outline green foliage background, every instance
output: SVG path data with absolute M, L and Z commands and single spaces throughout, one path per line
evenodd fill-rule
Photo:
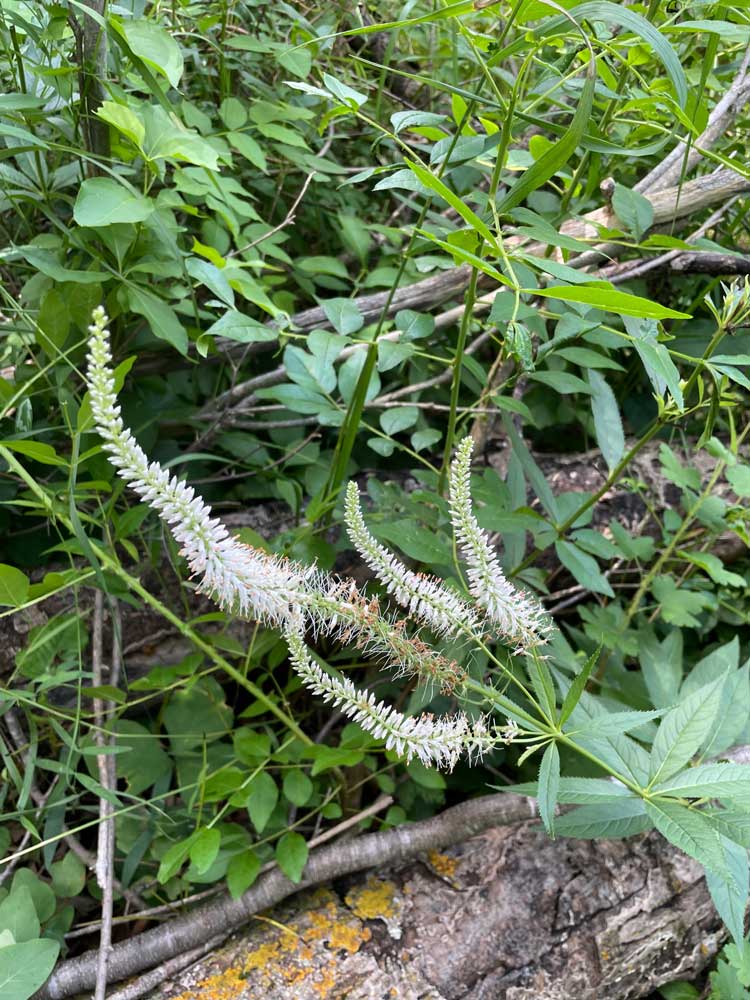
M 457 439 L 470 431 L 508 447 L 501 472 L 480 464 L 473 484 L 482 526 L 496 538 L 508 575 L 541 593 L 560 618 L 549 661 L 562 690 L 601 651 L 577 711 L 595 736 L 628 740 L 664 760 L 704 764 L 750 738 L 747 558 L 725 566 L 714 544 L 728 533 L 748 542 L 747 373 L 750 351 L 747 288 L 704 275 L 653 270 L 616 286 L 572 266 L 576 255 L 605 240 L 625 260 L 695 249 L 735 254 L 747 248 L 746 201 L 734 198 L 702 236 L 692 236 L 716 205 L 654 229 L 654 207 L 634 186 L 679 140 L 691 147 L 737 74 L 750 38 L 745 5 L 582 3 L 372 3 L 367 19 L 337 3 L 195 2 L 110 4 L 103 21 L 106 61 L 81 63 L 86 4 L 1 0 L 0 5 L 0 297 L 0 616 L 29 624 L 27 645 L 3 668 L 0 704 L 3 774 L 0 852 L 10 859 L 0 901 L 0 970 L 35 967 L 3 997 L 27 998 L 80 939 L 66 935 L 95 917 L 99 889 L 66 836 L 93 850 L 101 795 L 110 795 L 116 812 L 118 886 L 152 907 L 225 883 L 239 895 L 271 859 L 299 881 L 312 837 L 386 793 L 394 802 L 371 824 L 387 826 L 428 816 L 445 803 L 495 784 L 535 780 L 539 763 L 510 746 L 476 769 L 445 775 L 399 761 L 354 725 L 344 725 L 299 691 L 277 634 L 257 627 L 243 646 L 220 613 L 198 608 L 173 543 L 116 479 L 93 429 L 82 377 L 91 309 L 103 302 L 111 319 L 124 416 L 149 454 L 187 477 L 223 513 L 274 501 L 287 527 L 270 538 L 243 527 L 244 540 L 328 569 L 352 559 L 340 531 L 342 483 L 356 475 L 369 483 L 372 531 L 420 567 L 458 582 L 443 494 L 447 464 Z M 737 827 L 723 829 L 721 863 L 683 816 L 585 804 L 557 821 L 557 835 L 616 836 L 683 825 L 671 838 L 710 867 L 735 874 L 711 889 L 736 942 L 715 974 L 715 997 L 748 996 L 742 903 L 747 897 L 747 793 L 726 793 Z M 92 589 L 105 592 L 109 610 L 148 608 L 191 644 L 182 661 L 133 677 L 95 689 L 91 672 Z M 410 712 L 449 710 L 453 700 L 425 685 L 405 686 L 352 649 L 330 643 L 319 655 Z M 540 469 L 538 456 L 588 450 L 607 478 L 597 492 L 557 492 Z M 466 268 L 464 289 L 407 308 L 367 311 L 361 297 L 451 275 Z M 720 167 L 749 182 L 745 108 L 687 179 Z M 111 701 L 117 792 L 103 791 L 96 767 L 94 696 Z M 616 486 L 638 497 L 646 512 L 642 533 L 594 518 L 600 501 Z M 634 471 L 634 460 L 654 440 L 671 500 L 666 509 Z M 601 207 L 606 179 L 614 217 L 586 237 L 560 230 L 564 222 Z M 563 752 L 563 783 L 599 775 Z M 559 785 L 559 801 L 580 801 L 580 786 Z M 466 667 L 481 678 L 487 665 L 474 659 Z M 722 798 L 707 778 L 703 799 Z M 318 306 L 312 327 L 301 311 Z

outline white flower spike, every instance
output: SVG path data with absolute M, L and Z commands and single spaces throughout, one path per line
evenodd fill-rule
M 87 377 L 94 422 L 117 473 L 168 525 L 199 584 L 224 610 L 281 627 L 288 641 L 292 665 L 310 690 L 341 708 L 345 715 L 408 760 L 416 757 L 425 764 L 452 768 L 462 754 L 477 758 L 497 744 L 499 737 L 489 731 L 483 720 L 472 722 L 462 713 L 436 719 L 430 716 L 409 717 L 375 699 L 374 694 L 357 690 L 349 679 L 337 680 L 312 661 L 303 637 L 308 626 L 335 635 L 395 664 L 400 671 L 438 682 L 444 690 L 451 691 L 463 677 L 457 665 L 427 646 L 419 637 L 404 634 L 404 623 L 381 614 L 377 600 L 367 601 L 352 581 L 344 581 L 254 549 L 236 541 L 191 488 L 150 460 L 124 425 L 115 392 L 106 315 L 101 307 L 93 313 Z M 473 611 L 442 585 L 412 573 L 372 539 L 366 529 L 355 497 L 352 521 L 373 567 L 397 597 L 438 632 L 455 632 L 457 622 L 474 623 Z
M 451 467 L 449 483 L 451 518 L 457 543 L 466 562 L 470 591 L 506 640 L 517 644 L 519 649 L 525 650 L 544 641 L 549 625 L 544 609 L 536 600 L 520 591 L 509 582 L 502 571 L 495 551 L 486 534 L 480 527 L 473 512 L 470 488 L 471 460 L 473 442 L 468 436 L 459 445 Z

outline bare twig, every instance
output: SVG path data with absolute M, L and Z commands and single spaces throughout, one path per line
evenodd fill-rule
M 101 796 L 99 806 L 100 823 L 98 829 L 98 840 L 96 866 L 96 882 L 102 890 L 102 920 L 96 974 L 94 1000 L 106 1000 L 107 974 L 112 932 L 115 833 L 112 804 L 107 796 Z M 103 751 L 113 746 L 113 739 L 107 736 L 105 726 L 110 720 L 113 705 L 97 697 L 94 699 L 95 741 L 100 751 L 97 755 L 97 764 L 100 784 L 106 792 L 115 791 L 115 760 L 113 754 L 108 754 Z M 95 597 L 92 642 L 92 668 L 94 687 L 103 686 L 103 619 L 104 597 L 102 590 L 96 590 Z M 114 628 L 113 654 L 116 655 L 118 635 Z
M 267 240 L 277 233 L 289 226 L 295 221 L 297 209 L 302 201 L 312 180 L 315 175 L 314 171 L 307 174 L 300 190 L 288 211 L 284 219 L 277 225 L 267 232 L 240 248 L 232 251 L 226 254 L 227 257 L 233 257 L 242 254 Z M 325 155 L 323 152 L 318 155 Z

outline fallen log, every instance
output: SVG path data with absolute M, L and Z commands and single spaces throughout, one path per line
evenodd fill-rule
M 616 841 L 550 840 L 527 821 L 510 827 L 495 827 L 442 853 L 433 850 L 410 864 L 359 876 L 303 895 L 267 913 L 262 921 L 251 923 L 226 945 L 149 994 L 152 1000 L 214 1000 L 226 997 L 241 1000 L 376 1000 L 389 997 L 408 1000 L 626 1000 L 645 996 L 670 979 L 696 977 L 720 947 L 724 936 L 698 866 L 654 834 Z

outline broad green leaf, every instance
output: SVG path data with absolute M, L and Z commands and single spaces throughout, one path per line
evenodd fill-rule
M 204 874 L 214 862 L 218 853 L 221 843 L 221 834 L 218 829 L 206 827 L 199 831 L 192 842 L 189 851 L 190 860 L 197 874 Z
M 662 575 L 657 577 L 650 586 L 657 603 L 659 612 L 665 622 L 677 626 L 699 627 L 700 621 L 696 616 L 706 609 L 714 606 L 714 599 L 712 595 L 704 591 L 695 591 L 688 589 L 685 585 L 679 586 L 671 576 Z
M 233 899 L 239 898 L 256 880 L 261 868 L 261 863 L 256 853 L 251 850 L 247 850 L 231 859 L 227 871 L 227 886 Z
M 610 597 L 614 597 L 614 593 L 608 581 L 601 572 L 594 558 L 571 542 L 564 540 L 557 540 L 555 544 L 555 551 L 560 561 L 569 571 L 577 582 L 590 592 L 603 594 Z
M 27 888 L 31 894 L 38 919 L 44 925 L 53 915 L 57 906 L 57 901 L 54 893 L 49 884 L 41 880 L 30 868 L 20 868 L 14 874 L 11 886 L 11 895 L 23 886 Z
M 135 146 L 140 147 L 145 137 L 145 127 L 139 116 L 128 106 L 110 101 L 104 101 L 96 111 L 97 116 L 111 125 L 128 138 Z
M 708 815 L 695 808 L 688 808 L 673 801 L 660 798 L 648 800 L 646 804 L 646 812 L 653 824 L 668 841 L 712 871 L 728 880 L 732 880 L 727 859 L 727 850 L 724 845 L 724 839 L 720 834 Z
M 597 442 L 610 472 L 617 466 L 625 451 L 625 437 L 619 409 L 614 393 L 602 375 L 591 368 L 588 372 L 588 380 L 591 388 L 592 404 L 592 411 Z
M 489 244 L 495 248 L 496 240 L 489 228 L 477 214 L 471 210 L 462 198 L 457 195 L 441 180 L 419 162 L 408 160 L 407 164 L 422 184 L 440 197 L 450 205 L 468 225 L 472 229 L 477 233 Z
M 84 180 L 79 188 L 73 211 L 74 220 L 79 225 L 85 227 L 104 227 L 119 223 L 138 223 L 148 218 L 154 210 L 153 201 L 133 191 L 110 177 L 95 177 Z
M 133 312 L 144 317 L 147 321 L 155 337 L 167 341 L 183 355 L 187 355 L 188 343 L 187 334 L 173 309 L 160 298 L 151 292 L 137 285 L 131 285 L 128 289 L 128 300 L 130 308 Z
M 232 146 L 246 159 L 260 170 L 265 173 L 268 167 L 265 154 L 258 142 L 250 135 L 246 133 L 235 132 L 231 132 L 227 137 Z
M 288 801 L 298 807 L 304 806 L 310 799 L 314 790 L 313 784 L 309 777 L 299 768 L 293 768 L 285 771 L 283 782 L 283 792 Z
M 323 73 L 323 82 L 328 91 L 342 103 L 353 110 L 355 110 L 362 106 L 367 100 L 367 95 L 362 94 L 350 87 L 346 84 L 327 73 Z
M 308 857 L 308 847 L 304 837 L 295 832 L 288 832 L 281 837 L 276 846 L 275 856 L 278 864 L 284 874 L 295 884 L 299 883 Z
M 632 233 L 639 241 L 653 223 L 654 211 L 652 203 L 640 193 L 616 183 L 612 199 L 612 206 L 619 220 L 625 229 Z
M 120 23 L 120 29 L 133 53 L 144 62 L 166 77 L 173 88 L 178 86 L 184 69 L 184 65 L 181 47 L 168 31 L 154 20 L 141 18 L 134 20 L 125 20 Z
M 206 335 L 213 337 L 222 337 L 239 343 L 253 343 L 272 342 L 278 339 L 278 331 L 261 323 L 257 320 L 235 309 L 229 309 L 205 331 Z
M 538 796 L 539 812 L 549 836 L 555 838 L 555 812 L 557 804 L 560 775 L 560 760 L 559 753 L 556 743 L 552 742 L 547 747 L 541 760 L 538 784 Z
M 28 577 L 17 568 L 7 564 L 0 564 L 0 606 L 18 607 L 24 603 L 27 598 L 30 584 Z
M 586 839 L 619 838 L 631 836 L 647 831 L 652 824 L 645 812 L 644 804 L 641 799 L 632 796 L 618 801 L 604 801 L 597 804 L 585 805 L 556 819 L 556 830 L 558 835 Z
M 276 806 L 279 796 L 278 788 L 272 776 L 266 772 L 261 772 L 252 779 L 246 801 L 248 814 L 256 830 L 259 834 L 263 832 Z
M 350 299 L 342 298 L 334 298 L 321 301 L 321 305 L 327 318 L 335 330 L 343 336 L 347 336 L 360 330 L 364 324 L 364 319 L 356 302 Z
M 558 286 L 541 289 L 527 290 L 529 294 L 555 299 L 586 304 L 604 311 L 615 313 L 620 315 L 658 319 L 672 318 L 689 319 L 691 315 L 668 308 L 645 298 L 618 291 L 611 287 L 589 286 L 578 285 L 573 287 Z
M 720 704 L 722 687 L 726 682 L 726 674 L 689 695 L 665 716 L 660 725 L 653 743 L 650 766 L 650 776 L 652 784 L 662 783 L 681 769 L 694 756 L 715 723 L 717 711 Z
M 157 881 L 161 884 L 167 883 L 180 869 L 187 858 L 193 841 L 196 835 L 196 833 L 174 844 L 164 853 L 160 860 L 160 864 L 157 873 Z
M 13 940 L 19 943 L 29 941 L 39 937 L 40 931 L 40 922 L 36 912 L 31 893 L 27 886 L 17 886 L 0 904 L 0 930 L 9 930 L 13 936 Z
M 437 126 L 447 121 L 445 115 L 417 110 L 409 110 L 392 113 L 391 117 L 391 124 L 396 135 L 399 132 L 421 126 Z
M 62 860 L 52 863 L 50 867 L 50 873 L 52 877 L 52 889 L 58 897 L 71 898 L 78 896 L 83 890 L 86 882 L 87 871 L 85 866 L 73 851 L 67 851 Z
M 234 292 L 222 270 L 213 264 L 192 255 L 186 259 L 185 264 L 186 270 L 194 279 L 207 288 L 226 305 L 233 309 L 234 305 Z
M 393 435 L 411 427 L 416 423 L 419 417 L 419 411 L 416 407 L 408 405 L 403 405 L 382 411 L 380 418 L 380 425 L 384 432 L 389 435 Z
M 28 1000 L 44 983 L 53 970 L 59 952 L 60 946 L 58 942 L 49 938 L 40 938 L 36 940 L 9 945 L 0 949 L 0 1000 Z

